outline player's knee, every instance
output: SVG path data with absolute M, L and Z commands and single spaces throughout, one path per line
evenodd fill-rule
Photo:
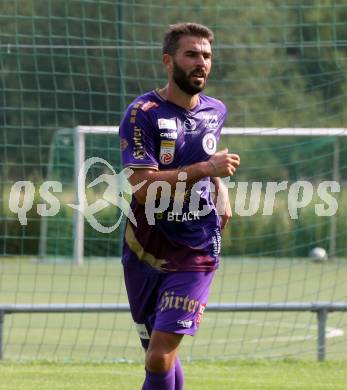
M 171 353 L 165 353 L 164 351 L 160 350 L 152 349 L 148 349 L 146 355 L 146 367 L 149 371 L 157 373 L 161 373 L 165 372 L 169 370 L 173 367 L 174 359 L 175 361 L 175 356 Z

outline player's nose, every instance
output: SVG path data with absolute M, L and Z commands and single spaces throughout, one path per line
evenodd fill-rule
M 207 62 L 204 56 L 203 55 L 199 55 L 198 57 L 197 55 L 197 61 L 196 65 L 204 69 L 206 69 Z
M 206 63 L 207 65 L 206 60 L 203 56 L 200 56 L 199 59 L 198 65 L 202 67 L 204 69 L 206 69 Z

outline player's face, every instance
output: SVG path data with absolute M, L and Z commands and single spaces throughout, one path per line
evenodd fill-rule
M 211 46 L 208 39 L 191 36 L 184 36 L 179 41 L 178 48 L 172 59 L 172 75 L 173 79 L 180 89 L 189 95 L 194 95 L 200 92 L 204 89 L 209 74 L 211 69 L 211 56 L 212 58 Z

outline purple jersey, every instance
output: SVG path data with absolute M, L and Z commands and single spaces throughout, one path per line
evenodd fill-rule
M 190 111 L 162 98 L 156 91 L 152 91 L 137 98 L 129 107 L 120 125 L 120 134 L 123 166 L 133 168 L 151 168 L 157 170 L 175 169 L 209 159 L 216 151 L 221 129 L 226 118 L 227 112 L 225 105 L 220 101 L 202 94 L 199 95 L 199 103 Z M 206 177 L 190 188 L 186 188 L 181 197 L 174 197 L 176 188 L 172 188 L 172 197 L 165 211 L 156 213 L 154 224 L 148 220 L 144 205 L 139 204 L 133 195 L 131 206 L 137 223 L 136 227 L 128 220 L 124 239 L 123 260 L 124 264 L 134 261 L 140 261 L 151 267 L 147 268 L 162 271 L 212 271 L 218 267 L 220 248 L 220 223 L 210 191 L 210 178 Z

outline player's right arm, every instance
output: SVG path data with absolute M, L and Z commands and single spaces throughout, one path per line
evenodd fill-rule
M 179 169 L 169 170 L 157 170 L 142 168 L 135 169 L 133 174 L 128 178 L 132 186 L 145 181 L 139 190 L 134 193 L 134 195 L 140 204 L 144 204 L 146 201 L 148 191 L 148 187 L 155 181 L 164 181 L 170 185 L 172 189 L 175 189 L 177 182 L 181 181 L 178 177 L 181 172 L 186 173 L 186 182 L 188 187 L 198 181 L 205 177 L 221 177 L 232 176 L 235 172 L 240 163 L 240 157 L 236 154 L 230 154 L 227 149 L 226 149 L 213 155 L 209 160 L 192 164 Z

